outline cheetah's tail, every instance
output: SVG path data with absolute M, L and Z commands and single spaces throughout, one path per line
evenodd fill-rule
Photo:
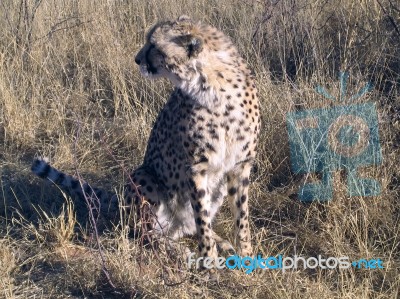
M 108 213 L 118 207 L 116 203 L 114 203 L 116 197 L 103 190 L 90 186 L 86 181 L 80 181 L 72 176 L 64 173 L 51 166 L 48 162 L 46 158 L 38 158 L 33 161 L 31 168 L 33 173 L 39 177 L 49 180 L 83 203 L 87 199 L 98 200 L 101 206 L 101 210 L 106 209 Z

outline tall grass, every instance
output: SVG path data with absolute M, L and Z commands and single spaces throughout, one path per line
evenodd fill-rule
M 0 4 L 0 183 L 0 298 L 100 298 L 163 297 L 168 298 L 196 296 L 210 297 L 275 298 L 396 298 L 400 290 L 399 253 L 400 106 L 400 5 L 394 0 L 338 1 L 300 0 L 243 0 L 221 1 L 213 0 L 109 1 L 3 0 Z M 204 285 L 190 278 L 194 272 L 187 271 L 183 259 L 160 250 L 144 249 L 140 241 L 129 238 L 125 220 L 101 234 L 101 248 L 114 288 L 105 277 L 83 203 L 72 202 L 58 189 L 34 178 L 29 171 L 31 159 L 36 155 L 48 156 L 54 166 L 71 173 L 78 171 L 86 180 L 110 190 L 120 190 L 125 178 L 123 168 L 130 169 L 141 163 L 152 124 L 173 86 L 167 81 L 152 82 L 142 79 L 132 58 L 144 42 L 144 33 L 157 21 L 175 18 L 183 13 L 216 26 L 230 36 L 255 73 L 261 101 L 263 126 L 257 159 L 252 177 L 251 196 L 251 221 L 255 250 L 263 255 L 348 256 L 353 260 L 361 258 L 381 258 L 385 269 L 363 270 L 359 269 L 329 270 L 260 271 L 247 275 L 240 271 L 222 271 L 219 285 Z M 358 170 L 362 175 L 378 179 L 382 187 L 382 195 L 374 197 L 348 197 L 345 170 L 334 173 L 334 198 L 328 203 L 301 203 L 295 195 L 305 178 L 291 172 L 286 116 L 289 111 L 330 106 L 331 102 L 314 92 L 317 85 L 323 86 L 335 97 L 340 91 L 337 75 L 341 71 L 349 71 L 348 93 L 354 94 L 369 81 L 374 89 L 359 100 L 377 103 L 383 164 Z M 232 228 L 228 208 L 224 206 L 218 219 L 217 231 L 230 239 Z M 189 239 L 185 242 L 194 249 Z

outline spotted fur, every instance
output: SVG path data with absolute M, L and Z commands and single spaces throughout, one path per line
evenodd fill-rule
M 241 255 L 251 255 L 252 251 L 249 222 L 248 195 L 250 169 L 256 154 L 256 147 L 260 125 L 259 106 L 254 79 L 248 67 L 229 38 L 214 27 L 201 23 L 196 23 L 186 16 L 181 16 L 177 20 L 159 23 L 148 32 L 145 44 L 138 53 L 135 59 L 143 76 L 150 78 L 166 77 L 176 86 L 165 106 L 160 112 L 151 132 L 143 164 L 131 173 L 132 182 L 126 185 L 126 205 L 139 205 L 143 198 L 150 203 L 152 212 L 157 216 L 152 226 L 155 231 L 176 240 L 185 235 L 198 234 L 198 250 L 202 256 L 215 258 L 217 254 L 217 244 L 223 241 L 212 231 L 212 222 L 225 197 L 229 200 L 233 212 L 236 244 Z M 72 186 L 74 178 L 59 174 L 52 168 L 42 163 L 36 172 L 39 176 L 51 178 L 55 182 Z M 81 188 L 75 194 L 82 194 Z

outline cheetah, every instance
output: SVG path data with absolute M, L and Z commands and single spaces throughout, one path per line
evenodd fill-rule
M 249 202 L 248 195 L 250 171 L 256 154 L 256 149 L 260 127 L 260 115 L 257 91 L 252 73 L 229 37 L 214 27 L 200 22 L 195 22 L 187 16 L 180 16 L 177 20 L 157 23 L 147 34 L 145 44 L 137 54 L 135 60 L 143 76 L 150 79 L 163 78 L 169 79 L 175 87 L 169 99 L 159 114 L 151 131 L 143 163 L 130 174 L 131 182 L 125 186 L 125 205 L 137 208 L 144 201 L 149 203 L 151 211 L 156 217 L 152 224 L 152 230 L 175 241 L 184 236 L 197 234 L 199 255 L 203 257 L 217 258 L 217 246 L 224 242 L 212 229 L 212 223 L 225 197 L 229 201 L 234 218 L 235 236 L 234 245 L 240 249 L 236 252 L 242 256 L 250 256 L 252 252 L 249 218 Z M 74 178 L 60 172 L 42 160 L 36 160 L 31 169 L 41 177 L 48 178 L 59 185 L 68 187 L 77 195 L 96 193 L 99 198 L 103 196 L 101 190 L 93 189 L 86 182 L 82 185 Z

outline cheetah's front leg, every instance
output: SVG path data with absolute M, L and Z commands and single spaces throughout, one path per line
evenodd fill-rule
M 249 177 L 250 175 L 251 165 L 248 161 L 238 166 L 238 168 L 230 172 L 227 177 L 228 183 L 228 196 L 233 214 L 235 223 L 235 245 L 240 247 L 239 255 L 243 256 L 252 256 L 252 251 L 249 222 L 248 195 Z
M 217 250 L 216 243 L 213 237 L 213 232 L 211 228 L 211 219 L 210 215 L 211 207 L 211 194 L 207 190 L 207 175 L 199 174 L 204 172 L 200 171 L 195 173 L 190 180 L 191 190 L 191 202 L 194 212 L 195 221 L 197 230 L 198 240 L 198 247 L 200 256 L 205 257 L 210 257 L 215 260 L 217 257 Z

